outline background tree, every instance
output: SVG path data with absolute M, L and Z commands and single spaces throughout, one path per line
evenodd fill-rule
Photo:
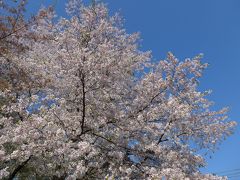
M 19 120 L 23 120 L 23 116 L 20 111 L 1 111 L 4 107 L 18 102 L 20 94 L 28 94 L 30 97 L 34 91 L 41 88 L 46 85 L 46 83 L 42 83 L 40 79 L 43 79 L 39 75 L 38 77 L 31 75 L 31 72 L 20 66 L 22 59 L 18 58 L 21 55 L 25 53 L 31 48 L 31 45 L 39 39 L 47 38 L 34 33 L 31 29 L 34 26 L 38 26 L 42 19 L 48 18 L 48 13 L 52 12 L 53 9 L 50 7 L 46 9 L 41 9 L 38 15 L 33 16 L 28 19 L 25 16 L 25 9 L 27 2 L 26 0 L 13 1 L 6 1 L 2 0 L 0 3 L 0 92 L 1 90 L 0 99 L 0 118 L 11 118 L 14 123 L 18 122 Z M 5 143 L 4 148 L 9 151 L 16 146 L 12 143 Z M 13 173 L 17 172 L 22 169 L 21 163 L 18 167 L 17 165 Z M 12 162 L 8 160 L 8 165 L 12 164 Z M 24 173 L 29 173 L 29 171 L 25 171 Z
M 20 94 L 17 101 L 1 108 L 6 113 L 16 112 L 20 113 L 22 118 L 16 121 L 11 117 L 1 117 L 0 122 L 1 127 L 0 136 L 0 142 L 1 176 L 11 178 L 18 176 L 20 171 L 27 167 L 33 167 L 30 176 L 53 179 L 102 179 L 106 178 L 135 179 L 161 179 L 165 177 L 169 179 L 226 179 L 210 175 L 204 175 L 199 172 L 199 167 L 204 166 L 204 158 L 197 154 L 199 149 L 214 150 L 219 142 L 231 133 L 235 123 L 227 120 L 225 108 L 219 111 L 212 111 L 210 107 L 212 103 L 205 99 L 209 92 L 199 92 L 197 88 L 202 72 L 208 65 L 201 63 L 201 55 L 180 62 L 172 53 L 168 54 L 166 60 L 152 62 L 150 52 L 141 52 L 138 48 L 138 34 L 127 34 L 122 27 L 121 20 L 118 15 L 109 16 L 107 8 L 104 4 L 99 3 L 85 7 L 79 0 L 73 0 L 68 3 L 67 11 L 72 17 L 68 19 L 62 18 L 54 25 L 53 21 L 54 13 L 48 13 L 46 18 L 41 19 L 38 26 L 32 26 L 30 31 L 43 37 L 31 44 L 31 48 L 18 56 L 12 58 L 13 62 L 19 62 L 19 67 L 24 69 L 32 79 L 41 76 L 41 82 L 48 82 L 48 85 L 40 88 L 35 88 L 31 97 L 25 93 Z M 46 102 L 50 99 L 55 102 L 52 106 L 42 105 L 38 113 L 29 113 L 29 107 L 39 100 L 37 93 L 39 89 L 47 95 L 41 100 Z M 11 95 L 8 91 L 1 91 L 2 96 Z M 14 145 L 9 149 L 8 144 Z
M 0 88 L 2 89 L 6 88 L 10 86 L 17 91 L 26 86 L 30 86 L 31 81 L 26 72 L 18 66 L 18 62 L 13 62 L 13 57 L 17 57 L 19 55 L 23 53 L 30 48 L 31 48 L 31 44 L 41 38 L 47 38 L 33 32 L 31 29 L 33 26 L 37 26 L 41 19 L 47 18 L 48 14 L 53 10 L 50 6 L 48 9 L 42 9 L 37 16 L 33 16 L 27 20 L 25 16 L 25 7 L 27 2 L 26 0 L 14 1 L 16 0 L 9 1 L 5 1 L 1 0 L 0 3 L 0 10 L 1 8 L 0 17 L 0 56 L 1 60 L 0 65 L 0 74 L 1 76 L 0 81 L 1 83 Z M 18 60 L 21 61 L 21 59 Z
M 25 7 L 28 1 L 24 0 L 16 1 L 14 0 L 10 1 L 6 1 L 2 0 L 0 3 L 0 10 L 1 8 L 0 17 L 0 88 L 3 92 L 6 89 L 16 92 L 16 99 L 18 96 L 18 94 L 28 90 L 30 94 L 30 89 L 35 87 L 39 87 L 43 85 L 38 81 L 36 77 L 31 77 L 31 73 L 19 65 L 21 60 L 20 57 L 17 61 L 16 59 L 18 56 L 24 53 L 31 48 L 31 45 L 39 39 L 46 39 L 49 37 L 44 37 L 38 34 L 36 34 L 30 29 L 34 26 L 38 26 L 42 19 L 48 18 L 48 14 L 53 11 L 52 7 L 46 8 L 39 11 L 38 15 L 33 16 L 28 19 L 25 16 Z M 1 100 L 0 104 L 4 104 L 5 101 Z

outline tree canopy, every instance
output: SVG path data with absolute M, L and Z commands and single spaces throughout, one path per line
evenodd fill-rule
M 202 92 L 198 90 L 199 79 L 207 65 L 201 62 L 202 55 L 180 61 L 170 51 L 165 60 L 153 61 L 150 52 L 143 52 L 139 50 L 139 33 L 129 34 L 123 29 L 122 21 L 118 14 L 110 16 L 107 7 L 102 3 L 94 3 L 86 7 L 80 0 L 70 0 L 66 9 L 71 18 L 60 18 L 56 21 L 53 10 L 40 10 L 35 23 L 29 24 L 24 33 L 32 36 L 28 38 L 19 35 L 16 41 L 15 34 L 2 38 L 7 43 L 20 42 L 24 50 L 6 55 L 7 45 L 1 43 L 0 70 L 8 79 L 10 70 L 17 72 L 10 78 L 15 85 L 1 82 L 0 97 L 10 101 L 2 103 L 0 114 L 0 178 L 12 179 L 16 177 L 22 178 L 71 179 L 178 179 L 220 180 L 226 177 L 218 177 L 211 174 L 202 174 L 198 169 L 205 165 L 204 157 L 198 154 L 198 150 L 214 151 L 220 142 L 232 133 L 235 122 L 229 121 L 226 115 L 227 108 L 216 111 L 212 111 L 212 103 L 207 98 L 209 91 Z M 38 101 L 42 101 L 37 112 L 31 111 L 29 107 L 35 106 Z M 7 68 L 5 64 L 11 61 L 12 65 Z M 27 81 L 21 81 L 19 77 L 26 77 Z M 55 103 L 49 104 L 49 100 Z

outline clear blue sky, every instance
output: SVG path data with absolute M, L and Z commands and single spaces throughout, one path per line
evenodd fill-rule
M 192 57 L 200 53 L 204 54 L 204 62 L 211 64 L 201 80 L 200 87 L 202 90 L 213 89 L 213 94 L 208 98 L 216 102 L 215 107 L 220 108 L 226 106 L 230 107 L 229 118 L 240 122 L 240 0 L 117 0 L 102 0 L 107 3 L 111 13 L 118 11 L 122 14 L 125 20 L 125 27 L 129 33 L 139 31 L 143 40 L 141 50 L 152 50 L 154 59 L 163 59 L 168 51 L 172 51 L 178 58 L 182 59 L 188 57 Z M 212 159 L 207 158 L 208 166 L 201 171 L 206 172 L 216 172 L 240 168 L 240 128 L 238 126 L 234 135 L 229 138 L 220 146 L 218 151 L 214 153 Z M 31 11 L 39 6 L 40 3 L 47 4 L 57 1 L 51 0 L 29 0 L 30 4 L 28 10 Z M 65 0 L 58 0 L 56 8 L 58 15 L 65 16 L 64 9 Z

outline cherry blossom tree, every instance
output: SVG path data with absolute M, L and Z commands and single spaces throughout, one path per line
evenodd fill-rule
M 38 86 L 42 86 L 45 84 L 40 84 L 36 79 L 32 79 L 31 75 L 25 72 L 24 69 L 19 66 L 21 59 L 19 59 L 16 62 L 13 57 L 17 57 L 17 56 L 26 52 L 30 48 L 30 44 L 35 42 L 38 39 L 43 38 L 29 29 L 34 25 L 37 26 L 41 19 L 46 18 L 47 14 L 53 10 L 51 7 L 41 10 L 37 16 L 32 16 L 29 18 L 25 18 L 25 12 L 26 0 L 21 0 L 17 1 L 13 0 L 9 1 L 1 0 L 0 3 L 0 59 L 0 88 L 3 92 L 6 88 L 7 89 L 15 92 L 15 98 L 7 99 L 0 96 L 0 107 L 9 101 L 15 101 L 18 97 L 18 96 L 22 91 L 26 91 L 31 92 L 31 88 Z
M 61 18 L 55 23 L 55 14 L 50 12 L 35 25 L 31 27 L 30 31 L 41 36 L 37 41 L 26 42 L 30 48 L 22 54 L 12 57 L 13 62 L 19 62 L 19 68 L 23 69 L 30 77 L 44 85 L 31 87 L 31 95 L 23 89 L 15 101 L 1 107 L 1 111 L 7 114 L 18 113 L 20 118 L 13 118 L 13 116 L 1 115 L 0 120 L 0 177 L 11 179 L 21 175 L 24 169 L 31 169 L 30 173 L 24 175 L 29 177 L 55 179 L 199 179 L 214 180 L 227 179 L 209 174 L 205 175 L 199 172 L 199 168 L 205 165 L 204 157 L 198 154 L 199 150 L 214 151 L 220 142 L 232 133 L 235 122 L 229 121 L 226 115 L 226 107 L 216 112 L 212 107 L 212 102 L 208 101 L 206 97 L 210 92 L 202 92 L 198 90 L 199 79 L 207 65 L 201 62 L 202 55 L 180 61 L 170 52 L 165 59 L 157 62 L 151 60 L 151 52 L 143 52 L 139 50 L 139 33 L 129 34 L 123 29 L 121 19 L 118 14 L 110 17 L 107 7 L 101 3 L 94 3 L 88 7 L 78 0 L 70 0 L 67 6 L 67 11 L 72 18 Z M 33 112 L 28 109 L 39 101 L 39 92 L 45 93 L 41 99 L 41 106 L 37 112 Z M 9 87 L 1 91 L 1 96 L 10 98 L 16 95 Z M 50 106 L 48 100 L 55 101 Z

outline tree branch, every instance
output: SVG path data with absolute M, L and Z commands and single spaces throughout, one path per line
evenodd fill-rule
M 82 90 L 82 113 L 81 128 L 81 132 L 84 132 L 84 124 L 85 120 L 86 106 L 86 102 L 85 97 L 86 99 L 85 94 L 86 96 L 85 87 L 85 79 L 84 79 L 85 77 L 83 73 L 81 78 Z
M 29 158 L 16 167 L 13 172 L 12 172 L 8 178 L 8 180 L 13 180 L 19 171 L 21 171 L 31 159 L 32 158 L 32 154 Z

